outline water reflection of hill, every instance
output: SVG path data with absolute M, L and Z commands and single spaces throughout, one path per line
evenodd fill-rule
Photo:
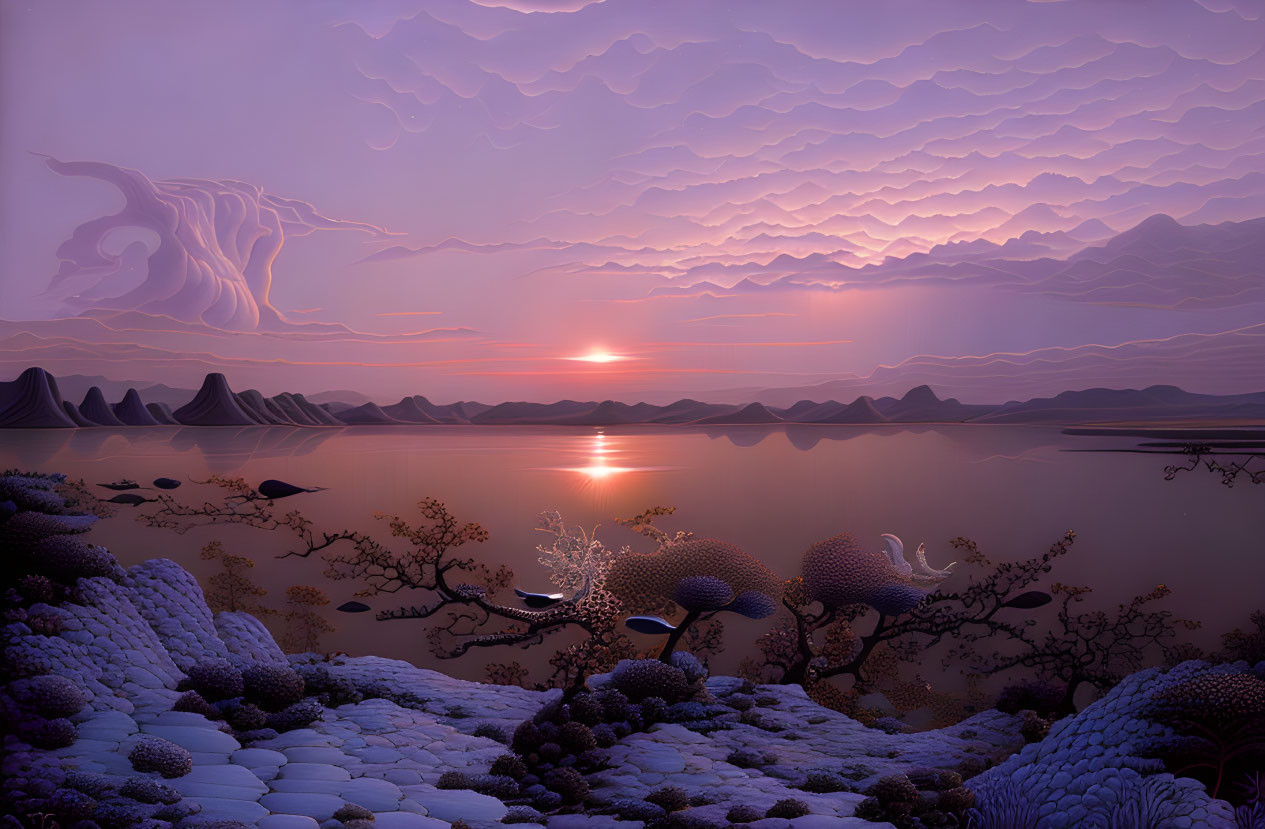
M 932 433 L 942 436 L 967 454 L 975 454 L 981 459 L 992 457 L 1013 457 L 1059 442 L 1058 429 L 1031 429 L 992 428 L 957 424 L 936 424 L 829 426 L 805 424 L 786 424 L 773 426 L 757 426 L 753 425 L 703 428 L 697 430 L 712 440 L 723 439 L 738 447 L 747 448 L 757 446 L 773 436 L 781 434 L 798 451 L 811 451 L 823 441 L 840 442 L 862 438 L 891 438 L 903 435 L 920 435 Z

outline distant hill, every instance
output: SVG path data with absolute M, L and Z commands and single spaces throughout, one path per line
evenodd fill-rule
M 507 402 L 492 406 L 470 402 L 435 404 L 418 394 L 391 404 L 333 402 L 318 404 L 301 394 L 282 393 L 268 398 L 255 389 L 235 393 L 222 373 L 208 374 L 199 390 L 174 411 L 166 402 L 146 401 L 144 390 L 128 389 L 118 403 L 111 405 L 98 385 L 89 388 L 78 406 L 62 398 L 57 379 L 40 368 L 30 368 L 14 381 L 0 384 L 0 427 L 73 428 L 172 425 L 211 426 L 332 426 L 553 425 L 557 426 L 684 425 L 719 426 L 794 424 L 807 425 L 870 425 L 916 423 L 1034 424 L 1045 425 L 1166 422 L 1265 422 L 1265 392 L 1235 395 L 1192 394 L 1172 385 L 1155 385 L 1140 389 L 1093 388 L 1001 404 L 967 404 L 953 398 L 940 398 L 928 384 L 913 386 L 900 397 L 886 396 L 875 399 L 862 394 L 851 401 L 800 399 L 783 409 L 755 401 L 744 406 L 682 399 L 667 405 L 613 401 Z

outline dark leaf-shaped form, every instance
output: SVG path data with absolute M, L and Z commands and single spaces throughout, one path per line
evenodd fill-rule
M 734 591 L 725 580 L 713 576 L 699 575 L 685 578 L 680 581 L 673 596 L 674 601 L 687 611 L 696 612 L 707 612 L 721 609 L 732 602 L 734 598 Z
M 156 499 L 147 499 L 134 493 L 123 493 L 108 499 L 108 502 L 124 505 L 138 506 L 140 504 L 154 501 Z
M 650 616 L 633 616 L 625 619 L 625 625 L 635 632 L 650 635 L 666 635 L 675 631 L 676 627 L 660 617 Z
M 139 484 L 129 479 L 124 479 L 120 481 L 110 483 L 98 484 L 101 487 L 117 491 L 123 491 L 141 488 Z
M 371 608 L 367 605 L 361 602 L 352 600 L 344 603 L 337 608 L 338 611 L 350 613 L 360 613 L 369 611 Z
M 1047 593 L 1039 591 L 1027 591 L 1003 603 L 1003 607 L 1023 609 L 1032 609 L 1044 606 L 1052 601 L 1051 595 Z
M 154 479 L 153 486 L 166 490 L 173 490 L 181 486 L 182 482 L 176 479 L 164 477 Z
M 543 609 L 554 605 L 560 602 L 564 598 L 562 593 L 557 593 L 547 594 L 530 592 L 515 588 L 515 593 L 529 609 Z
M 292 496 L 297 494 L 321 491 L 322 487 L 308 488 L 299 487 L 289 483 L 269 478 L 258 485 L 257 490 L 260 495 L 269 500 L 274 500 Z
M 777 609 L 777 603 L 773 598 L 760 591 L 745 591 L 723 609 L 753 619 L 763 619 L 773 614 Z

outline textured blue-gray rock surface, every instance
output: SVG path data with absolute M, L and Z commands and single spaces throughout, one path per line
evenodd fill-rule
M 1029 809 L 1034 822 L 1017 824 L 1039 829 L 1133 825 L 1112 823 L 1129 814 L 1149 814 L 1152 825 L 1172 829 L 1233 829 L 1236 825 L 1230 804 L 1209 797 L 1197 781 L 1164 775 L 1160 761 L 1141 757 L 1144 740 L 1171 735 L 1170 730 L 1144 716 L 1153 693 L 1211 671 L 1238 670 L 1231 666 L 1214 666 L 1191 660 L 1166 671 L 1157 668 L 1136 672 L 1075 716 L 1056 722 L 1045 740 L 1028 746 L 996 767 L 966 782 L 976 794 L 980 813 L 1000 826 Z

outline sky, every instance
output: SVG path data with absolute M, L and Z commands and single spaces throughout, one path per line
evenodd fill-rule
M 649 4 L 636 0 L 216 1 L 0 2 L 0 375 L 7 379 L 34 363 L 52 371 L 190 387 L 211 370 L 266 393 L 353 388 L 385 402 L 416 392 L 438 400 L 749 398 L 764 389 L 846 382 L 855 393 L 892 394 L 919 383 L 981 403 L 1077 388 L 1171 383 L 1215 394 L 1265 390 L 1265 273 L 1265 100 L 1265 7 L 1252 0 L 1179 0 L 712 2 Z

